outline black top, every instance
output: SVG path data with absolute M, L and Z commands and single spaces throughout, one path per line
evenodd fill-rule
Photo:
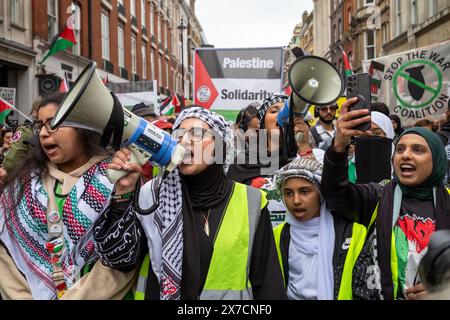
M 377 219 L 368 231 L 368 236 L 365 247 L 372 247 L 371 242 L 376 244 L 377 261 L 380 269 L 381 290 L 385 299 L 393 299 L 394 295 L 391 268 L 391 247 L 393 212 L 393 195 L 396 184 L 393 180 L 383 187 L 377 183 L 361 184 L 353 184 L 348 181 L 348 175 L 347 152 L 338 153 L 332 145 L 325 153 L 321 188 L 321 192 L 328 204 L 338 213 L 355 222 L 368 226 L 375 209 L 379 204 Z M 436 230 L 450 228 L 450 198 L 446 190 L 442 186 L 437 189 L 435 213 L 436 223 Z M 361 260 L 366 260 L 368 267 L 374 263 L 370 260 L 375 252 L 369 252 L 363 248 L 360 256 L 355 266 L 354 274 Z M 411 202 L 403 200 L 401 209 L 405 210 L 404 205 L 408 206 Z M 366 259 L 362 256 L 367 253 Z M 376 231 L 376 236 L 371 232 Z
M 199 298 L 205 283 L 213 251 L 213 242 L 234 187 L 235 183 L 228 180 L 223 200 L 211 207 L 210 217 L 209 215 L 210 236 L 206 235 L 204 229 L 205 222 L 202 213 L 206 216 L 209 208 L 197 208 L 191 211 L 188 207 L 192 206 L 191 199 L 187 198 L 186 186 L 183 182 L 183 235 L 184 239 L 182 280 L 181 287 L 181 299 L 186 300 L 195 300 Z M 281 271 L 275 245 L 269 212 L 265 206 L 260 215 L 252 248 L 249 277 L 253 293 L 255 299 L 286 299 Z M 129 202 L 117 203 L 113 202 L 108 211 L 100 217 L 104 222 L 97 222 L 97 226 L 103 224 L 104 228 L 112 226 L 115 221 L 122 219 L 127 215 Z M 135 245 L 132 250 L 136 250 L 135 256 L 140 256 L 130 265 L 113 267 L 124 272 L 128 272 L 134 268 L 140 268 L 143 256 L 148 253 L 147 243 L 145 236 L 140 236 L 140 246 Z M 158 280 L 150 265 L 150 271 L 148 275 L 145 298 L 158 300 L 160 297 Z M 140 229 L 140 234 L 145 235 L 139 222 L 136 218 L 135 221 L 136 227 Z M 106 256 L 101 255 L 103 262 Z M 107 232 L 114 232 L 113 229 Z

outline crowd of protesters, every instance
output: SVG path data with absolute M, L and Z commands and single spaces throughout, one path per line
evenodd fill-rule
M 174 171 L 166 175 L 155 163 L 149 162 L 142 166 L 130 161 L 130 152 L 126 147 L 117 151 L 101 147 L 99 133 L 67 125 L 53 128 L 49 125 L 66 94 L 60 93 L 46 96 L 34 104 L 32 110 L 33 123 L 25 123 L 14 130 L 5 126 L 2 130 L 0 181 L 0 296 L 4 299 L 178 299 L 276 299 L 309 300 L 358 299 L 371 300 L 416 299 L 427 298 L 431 289 L 419 273 L 421 259 L 425 256 L 430 238 L 435 231 L 450 229 L 449 163 L 450 159 L 450 105 L 443 123 L 424 118 L 409 128 L 402 127 L 401 118 L 389 114 L 389 108 L 382 103 L 373 103 L 371 110 L 350 110 L 356 99 L 314 108 L 314 112 L 294 113 L 293 127 L 284 132 L 277 120 L 278 113 L 285 107 L 289 97 L 280 93 L 262 101 L 255 101 L 241 110 L 235 121 L 229 121 L 213 111 L 196 106 L 185 107 L 177 117 L 159 117 L 154 104 L 136 104 L 131 111 L 169 134 L 183 146 L 187 155 Z M 107 168 L 127 171 L 126 175 L 114 183 L 106 177 Z M 365 122 L 371 122 L 369 131 L 360 131 L 353 128 Z M 294 151 L 286 142 L 289 135 L 295 140 Z

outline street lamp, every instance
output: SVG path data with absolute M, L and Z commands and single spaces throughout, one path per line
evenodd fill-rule
M 180 29 L 181 45 L 181 54 L 182 72 L 182 92 L 184 98 L 184 43 L 183 38 L 184 30 L 188 29 L 186 25 L 184 25 L 184 22 L 182 17 L 180 24 L 177 28 L 179 31 Z

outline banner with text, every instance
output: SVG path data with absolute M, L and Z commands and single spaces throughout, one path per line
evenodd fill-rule
M 372 93 L 374 100 L 386 103 L 390 109 L 391 113 L 399 116 L 404 126 L 411 126 L 424 117 L 433 120 L 442 120 L 449 105 L 450 87 L 450 40 L 425 47 L 399 53 L 371 60 L 369 66 L 369 72 L 372 76 Z
M 231 49 L 199 48 L 195 49 L 194 70 L 194 103 L 222 114 L 230 120 L 234 120 L 238 111 L 254 101 L 261 103 L 266 98 L 282 90 L 283 68 L 283 48 L 277 47 L 275 48 L 253 48 Z

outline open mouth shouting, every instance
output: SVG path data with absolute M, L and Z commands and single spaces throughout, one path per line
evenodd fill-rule
M 416 168 L 414 165 L 410 164 L 402 163 L 404 164 L 400 164 L 400 172 L 402 177 L 407 178 L 411 177 L 415 174 L 416 170 Z
M 59 148 L 57 144 L 53 143 L 43 143 L 42 146 L 45 152 L 49 158 L 55 157 L 57 155 L 58 151 Z

